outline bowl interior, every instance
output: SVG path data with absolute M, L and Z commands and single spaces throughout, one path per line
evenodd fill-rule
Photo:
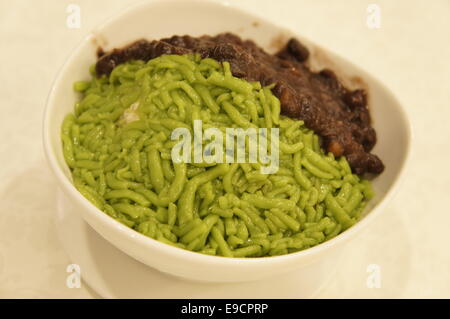
M 223 4 L 201 1 L 163 1 L 147 3 L 135 6 L 97 28 L 86 38 L 74 52 L 62 69 L 51 91 L 47 107 L 44 128 L 44 135 L 47 153 L 53 168 L 60 175 L 71 181 L 70 172 L 63 158 L 60 136 L 60 129 L 64 116 L 73 111 L 74 104 L 79 97 L 72 89 L 73 82 L 80 80 L 89 80 L 88 68 L 96 61 L 96 51 L 99 46 L 106 50 L 125 45 L 140 38 L 155 39 L 176 35 L 188 34 L 195 36 L 206 34 L 213 35 L 222 32 L 231 32 L 253 40 L 268 51 L 273 52 L 280 48 L 290 36 L 294 35 L 306 44 L 311 51 L 314 67 L 325 66 L 332 68 L 350 86 L 363 86 L 369 90 L 369 103 L 375 129 L 378 135 L 378 142 L 373 152 L 381 158 L 386 166 L 385 172 L 373 180 L 376 195 L 365 212 L 371 212 L 373 207 L 381 203 L 396 183 L 402 171 L 409 151 L 410 135 L 408 121 L 400 105 L 390 91 L 374 78 L 351 63 L 327 50 L 318 47 L 311 42 L 265 20 Z

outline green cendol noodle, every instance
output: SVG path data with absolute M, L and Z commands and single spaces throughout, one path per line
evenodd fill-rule
M 352 173 L 345 157 L 335 159 L 331 153 L 325 155 L 319 145 L 319 137 L 304 126 L 302 121 L 280 116 L 280 103 L 268 87 L 262 88 L 259 83 L 250 83 L 232 76 L 229 64 L 193 55 L 180 56 L 165 55 L 146 62 L 133 61 L 117 66 L 108 77 L 97 78 L 92 70 L 92 81 L 75 83 L 74 89 L 82 94 L 82 99 L 76 104 L 74 113 L 67 116 L 62 125 L 63 155 L 72 173 L 74 186 L 94 205 L 118 221 L 149 237 L 174 246 L 206 254 L 230 257 L 255 257 L 287 254 L 309 248 L 332 238 L 351 226 L 358 220 L 372 193 L 369 182 Z M 273 174 L 260 174 L 260 163 L 207 164 L 203 163 L 174 163 L 171 158 L 171 149 L 178 141 L 171 141 L 171 133 L 176 128 L 182 127 L 193 130 L 193 120 L 202 120 L 204 128 L 213 127 L 222 130 L 234 127 L 279 128 L 279 170 Z

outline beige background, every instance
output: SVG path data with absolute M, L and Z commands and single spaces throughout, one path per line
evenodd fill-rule
M 349 0 L 332 1 L 320 0 L 282 0 L 276 1 L 236 0 L 229 2 L 255 12 L 291 29 L 336 52 L 361 66 L 389 86 L 406 108 L 412 122 L 414 135 L 413 155 L 405 181 L 397 196 L 383 215 L 361 235 L 359 244 L 346 249 L 343 263 L 337 265 L 335 278 L 321 290 L 319 297 L 450 297 L 450 191 L 450 172 L 449 168 L 450 146 L 450 61 L 450 44 L 448 37 L 450 30 L 450 0 L 383 1 Z M 80 289 L 66 288 L 66 267 L 70 262 L 56 235 L 54 220 L 55 184 L 44 159 L 41 140 L 41 120 L 46 97 L 57 72 L 70 52 L 89 30 L 99 23 L 136 0 L 71 0 L 27 0 L 14 1 L 0 0 L 0 105 L 1 111 L 0 126 L 0 297 L 61 297 L 66 298 L 97 297 L 84 283 Z M 382 9 L 382 24 L 380 29 L 369 29 L 366 25 L 366 8 L 369 3 L 377 3 Z M 71 3 L 80 4 L 82 23 L 80 30 L 66 28 L 66 6 Z M 381 270 L 382 286 L 378 289 L 366 288 L 368 264 L 378 264 Z

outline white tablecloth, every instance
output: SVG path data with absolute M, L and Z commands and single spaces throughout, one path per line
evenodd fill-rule
M 386 213 L 360 235 L 360 241 L 371 245 L 356 246 L 345 252 L 344 261 L 338 265 L 335 277 L 320 293 L 320 297 L 450 297 L 450 230 L 450 172 L 448 164 L 450 153 L 450 61 L 450 43 L 447 38 L 450 31 L 450 0 L 421 1 L 355 0 L 328 1 L 324 0 L 283 0 L 277 1 L 235 0 L 229 2 L 253 11 L 291 29 L 344 56 L 380 79 L 389 86 L 406 108 L 412 122 L 414 135 L 413 154 L 406 180 Z M 54 202 L 56 185 L 44 159 L 41 138 L 41 122 L 46 97 L 57 72 L 70 52 L 95 25 L 135 1 L 131 0 L 63 1 L 50 0 L 30 1 L 22 0 L 14 1 L 0 0 L 0 106 L 2 113 L 0 122 L 0 297 L 52 297 L 73 298 L 97 296 L 84 284 L 80 289 L 69 289 L 66 285 L 66 267 L 70 262 L 56 235 Z M 67 7 L 71 2 L 81 7 L 81 29 L 66 28 Z M 375 2 L 381 9 L 381 29 L 371 29 L 366 26 L 367 6 Z M 379 265 L 382 275 L 381 288 L 367 288 L 367 266 L 371 264 Z

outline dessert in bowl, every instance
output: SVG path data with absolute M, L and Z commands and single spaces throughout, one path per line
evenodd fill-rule
M 44 124 L 44 143 L 49 162 L 65 194 L 81 215 L 99 234 L 127 254 L 148 265 L 166 273 L 193 280 L 223 282 L 255 280 L 296 270 L 300 276 L 321 276 L 333 262 L 345 243 L 351 244 L 357 233 L 381 212 L 397 186 L 409 152 L 409 125 L 402 108 L 390 92 L 374 78 L 349 62 L 284 29 L 227 5 L 197 1 L 151 2 L 134 7 L 99 27 L 89 35 L 73 53 L 58 76 L 49 97 Z M 233 196 L 229 196 L 224 183 L 224 189 L 212 188 L 216 194 L 202 212 L 191 203 L 197 193 L 186 188 L 192 180 L 205 180 L 204 185 L 228 173 L 222 164 L 200 168 L 199 178 L 193 173 L 178 192 L 171 182 L 158 184 L 165 175 L 157 169 L 150 170 L 148 185 L 143 177 L 136 173 L 126 175 L 135 183 L 141 179 L 143 187 L 127 188 L 126 196 L 120 189 L 107 189 L 101 192 L 100 204 L 90 197 L 89 187 L 94 187 L 100 178 L 95 172 L 98 167 L 89 167 L 93 163 L 71 161 L 64 139 L 74 136 L 67 134 L 83 113 L 76 110 L 73 120 L 65 121 L 80 97 L 79 93 L 73 91 L 73 83 L 81 80 L 90 81 L 89 67 L 97 62 L 95 77 L 104 75 L 100 88 L 126 83 L 127 71 L 146 73 L 141 69 L 174 62 L 194 65 L 208 74 L 203 74 L 212 86 L 206 86 L 221 103 L 199 102 L 200 112 L 210 108 L 212 115 L 217 105 L 217 118 L 224 120 L 224 125 L 242 123 L 244 127 L 267 128 L 266 121 L 270 119 L 274 127 L 287 130 L 301 122 L 307 126 L 298 137 L 309 134 L 309 129 L 316 129 L 323 141 L 309 144 L 303 139 L 294 141 L 281 151 L 292 155 L 292 165 L 281 160 L 281 170 L 292 180 L 303 181 L 295 172 L 294 152 L 300 154 L 314 164 L 314 159 L 327 161 L 317 166 L 330 170 L 319 178 L 326 179 L 338 178 L 334 182 L 333 196 L 325 194 L 313 208 L 316 215 L 319 207 L 323 207 L 320 218 L 309 217 L 291 211 L 283 215 L 285 208 L 296 202 L 301 211 L 306 210 L 299 197 L 292 201 L 296 189 L 288 188 L 291 194 L 278 196 L 274 189 L 286 186 L 282 180 L 272 185 L 272 189 L 260 189 L 245 185 Z M 331 137 L 324 128 L 314 127 L 304 113 L 285 107 L 290 103 L 280 87 L 249 76 L 249 71 L 239 74 L 233 54 L 228 58 L 203 56 L 185 43 L 179 45 L 190 51 L 177 52 L 164 50 L 157 57 L 151 54 L 120 61 L 121 50 L 111 51 L 128 45 L 138 39 L 156 40 L 186 34 L 192 37 L 200 37 L 206 34 L 214 36 L 229 31 L 244 39 L 249 39 L 270 53 L 277 53 L 282 58 L 284 47 L 273 47 L 274 39 L 300 39 L 309 54 L 307 66 L 313 76 L 319 75 L 333 81 L 334 75 L 319 71 L 326 69 L 334 70 L 347 93 L 356 92 L 363 86 L 367 96 L 372 125 L 377 134 L 378 143 L 370 142 L 364 154 L 376 154 L 384 161 L 385 171 L 370 181 L 374 190 L 374 197 L 364 203 L 364 210 L 352 211 L 349 219 L 333 209 L 338 204 L 334 201 L 344 184 L 356 174 L 347 172 L 348 178 L 344 180 L 345 163 L 339 166 L 339 158 L 346 158 L 345 152 L 354 171 L 360 174 L 367 172 L 378 173 L 383 169 L 369 161 L 356 161 L 353 148 Z M 232 108 L 246 99 L 257 103 L 260 94 L 272 101 L 270 117 L 262 110 L 255 113 L 263 115 L 252 120 L 252 110 Z M 135 101 L 129 100 L 115 119 L 118 125 L 138 125 L 133 116 L 124 116 L 124 112 L 130 112 Z M 308 224 L 325 220 L 314 241 L 305 236 Z M 236 232 L 227 232 L 226 222 L 235 217 L 237 221 L 236 227 L 247 227 L 247 235 L 237 236 Z M 232 91 L 220 92 L 215 89 L 226 86 L 217 80 L 219 74 L 240 84 L 225 88 Z M 161 161 L 162 151 L 155 157 L 152 141 L 146 145 L 152 163 Z M 77 89 L 85 94 L 92 86 L 92 82 L 79 83 Z M 107 187 L 117 182 L 117 173 L 109 175 L 105 173 Z M 372 196 L 364 183 L 358 187 L 365 200 Z M 314 167 L 304 162 L 305 174 L 313 180 Z M 161 228 L 162 236 L 151 230 L 153 223 L 172 226 Z M 285 237 L 288 241 L 268 246 L 256 238 L 268 239 L 270 244 Z M 102 60 L 113 66 L 108 72 L 98 66 Z M 173 193 L 179 193 L 174 199 L 162 204 L 158 200 L 170 197 Z M 276 197 L 277 204 L 265 202 L 263 196 Z M 105 212 L 111 207 L 118 215 L 114 219 Z M 193 78 L 192 86 L 201 97 L 201 90 Z M 282 116 L 277 118 L 277 100 L 280 104 Z M 150 42 L 140 42 L 150 50 L 154 49 Z M 145 218 L 134 214 L 136 206 Z M 103 145 L 92 143 L 93 151 Z M 248 166 L 238 164 L 245 174 Z M 158 85 L 157 78 L 152 78 L 151 69 L 148 76 Z M 189 76 L 181 72 L 182 80 L 188 80 Z M 193 122 L 194 117 L 189 117 L 184 124 Z M 226 96 L 231 97 L 233 103 L 226 103 Z M 99 46 L 103 50 L 97 63 Z M 247 216 L 243 206 L 250 205 Z M 148 112 L 154 118 L 160 113 Z M 250 218 L 247 224 L 238 220 Z M 83 161 L 83 155 L 77 154 L 79 161 Z M 86 127 L 86 136 L 93 127 Z M 215 69 L 208 71 L 205 63 Z M 239 91 L 247 87 L 246 95 Z M 174 119 L 181 112 L 173 112 Z M 258 210 L 251 213 L 253 205 Z M 135 139 L 129 147 L 134 147 Z

